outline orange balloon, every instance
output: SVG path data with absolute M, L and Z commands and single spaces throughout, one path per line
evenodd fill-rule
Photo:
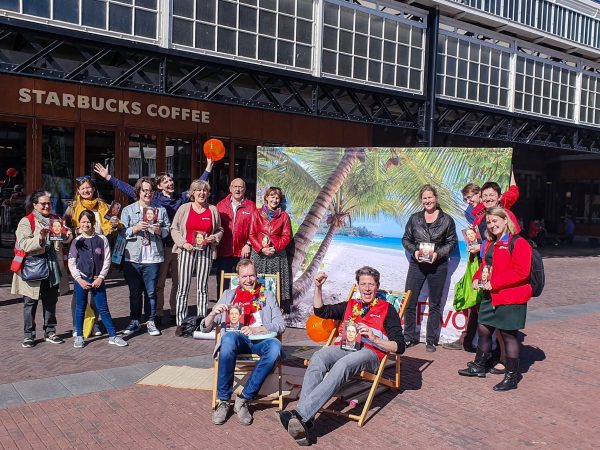
M 306 323 L 306 332 L 310 339 L 318 343 L 322 343 L 326 341 L 329 337 L 332 331 L 335 327 L 335 321 L 331 319 L 324 319 L 317 316 L 313 314 L 308 319 Z
M 218 161 L 222 159 L 225 155 L 225 147 L 222 141 L 218 139 L 212 138 L 204 142 L 203 149 L 204 153 L 208 159 L 212 159 L 214 161 Z

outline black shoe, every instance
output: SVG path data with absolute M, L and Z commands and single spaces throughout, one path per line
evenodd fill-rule
M 24 348 L 32 348 L 35 346 L 35 342 L 33 338 L 27 337 L 23 339 L 22 346 Z
M 420 343 L 418 340 L 414 340 L 410 339 L 412 340 L 405 340 L 405 347 L 408 348 L 412 346 L 414 346 Z
M 154 320 L 154 324 L 157 326 L 162 326 L 162 316 L 156 316 Z
M 477 377 L 486 378 L 486 369 L 485 365 L 487 361 L 491 358 L 491 353 L 485 353 L 479 349 L 477 349 L 476 357 L 473 363 L 469 363 L 466 369 L 462 369 L 458 370 L 459 375 L 471 377 Z
M 506 372 L 503 380 L 492 388 L 495 391 L 505 391 L 509 390 L 516 389 L 521 377 L 519 370 L 519 358 L 506 358 Z
M 293 416 L 291 412 L 289 411 L 276 411 L 276 413 L 280 421 L 280 422 L 286 431 L 287 431 L 289 422 L 290 420 Z
M 501 364 L 502 366 L 502 368 L 498 368 L 494 367 L 490 368 L 489 371 L 490 374 L 499 375 L 504 375 L 506 372 L 506 370 L 503 363 L 499 361 L 497 364 Z
M 435 345 L 431 343 L 427 343 L 426 346 L 426 351 L 429 352 L 434 352 L 436 351 L 436 347 Z

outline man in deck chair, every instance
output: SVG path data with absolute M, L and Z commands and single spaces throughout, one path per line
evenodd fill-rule
M 257 281 L 256 271 L 253 262 L 248 259 L 241 259 L 237 265 L 239 284 L 237 288 L 225 291 L 211 312 L 201 323 L 202 332 L 207 332 L 213 329 L 216 324 L 226 325 L 221 331 L 220 347 L 214 350 L 219 352 L 217 387 L 218 404 L 213 415 L 213 424 L 220 425 L 226 422 L 231 409 L 230 398 L 232 394 L 236 359 L 238 354 L 260 354 L 260 360 L 254 368 L 241 394 L 237 396 L 234 405 L 234 410 L 241 425 L 251 425 L 252 416 L 248 408 L 248 402 L 256 397 L 265 379 L 272 371 L 281 355 L 281 341 L 275 337 L 275 333 L 284 333 L 285 325 L 276 299 L 272 292 L 266 291 Z M 243 324 L 238 331 L 227 331 L 228 317 L 227 311 L 231 305 L 239 305 L 238 311 L 243 311 L 240 320 Z M 270 336 L 260 340 L 260 335 Z
M 384 355 L 389 352 L 404 353 L 405 343 L 399 316 L 395 308 L 384 299 L 377 296 L 377 291 L 380 285 L 380 272 L 366 265 L 355 272 L 360 298 L 330 305 L 323 305 L 322 287 L 328 275 L 319 272 L 315 278 L 315 286 L 313 302 L 314 312 L 318 317 L 343 321 L 341 327 L 354 322 L 361 337 L 360 349 L 346 350 L 340 345 L 343 337 L 339 336 L 332 346 L 327 346 L 317 351 L 311 359 L 304 377 L 300 398 L 296 408 L 291 411 L 278 412 L 281 423 L 299 445 L 310 445 L 309 429 L 312 425 L 312 420 L 315 415 L 343 384 L 362 371 L 376 372 Z

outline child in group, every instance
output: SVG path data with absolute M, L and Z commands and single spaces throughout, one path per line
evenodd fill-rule
M 127 346 L 128 342 L 117 336 L 107 304 L 106 287 L 104 281 L 109 271 L 111 260 L 110 246 L 106 237 L 95 232 L 95 225 L 96 219 L 94 213 L 84 209 L 79 216 L 79 234 L 71 243 L 68 260 L 69 269 L 74 279 L 74 292 L 76 305 L 74 329 L 75 333 L 74 340 L 74 348 L 84 348 L 83 325 L 87 302 L 87 291 L 90 291 L 103 323 L 107 330 L 109 337 L 108 343 L 121 347 Z

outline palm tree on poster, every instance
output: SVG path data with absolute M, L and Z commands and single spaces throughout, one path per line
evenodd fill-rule
M 262 177 L 259 169 L 259 184 L 262 179 L 269 179 L 270 183 L 285 187 L 286 196 L 292 199 L 293 209 L 297 211 L 308 211 L 294 236 L 294 256 L 292 262 L 291 272 L 293 277 L 304 262 L 309 248 L 334 197 L 341 187 L 353 166 L 359 161 L 364 161 L 365 153 L 365 148 L 327 149 L 320 149 L 292 148 L 264 149 L 259 154 L 259 162 L 264 155 L 269 163 L 273 163 L 265 172 Z M 311 198 L 315 198 L 309 209 L 299 209 Z M 299 163 L 292 157 L 285 157 L 290 155 L 302 156 Z M 315 197 L 310 196 L 317 186 L 321 186 Z M 289 163 L 289 171 L 287 165 L 279 166 L 284 160 Z M 335 163 L 335 170 L 330 170 Z

